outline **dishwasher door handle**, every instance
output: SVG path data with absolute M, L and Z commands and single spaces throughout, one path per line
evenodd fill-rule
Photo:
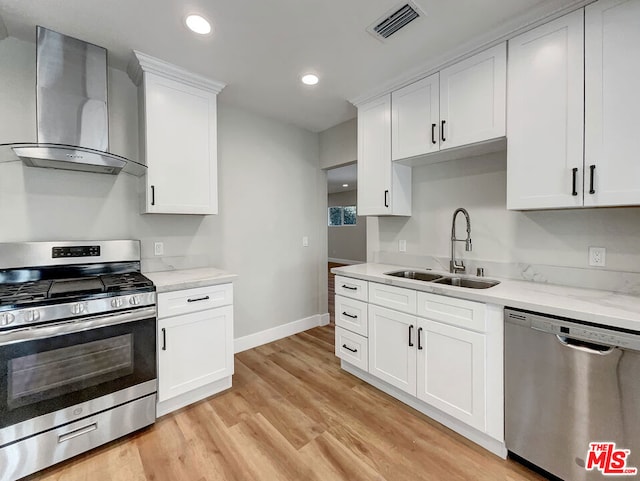
M 595 348 L 584 345 L 584 341 L 580 341 L 575 339 L 556 335 L 557 340 L 564 346 L 573 349 L 587 353 L 591 354 L 602 355 L 607 355 L 611 353 L 616 347 L 601 345 L 597 344 L 588 342 L 588 344 L 592 346 L 596 346 L 599 348 Z

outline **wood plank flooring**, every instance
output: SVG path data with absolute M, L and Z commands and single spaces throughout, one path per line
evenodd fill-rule
M 236 356 L 233 388 L 216 396 L 163 417 L 152 427 L 26 478 L 32 481 L 215 481 L 342 481 L 376 480 L 381 481 L 438 481 L 442 480 L 507 481 L 539 480 L 544 479 L 515 462 L 502 460 L 410 408 L 341 370 L 333 353 L 334 327 L 328 325 L 241 353 Z

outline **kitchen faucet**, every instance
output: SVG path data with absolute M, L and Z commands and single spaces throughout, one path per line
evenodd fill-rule
M 455 242 L 465 242 L 465 251 L 472 251 L 470 216 L 466 209 L 462 208 L 457 208 L 453 215 L 451 234 L 451 249 L 450 272 L 453 273 L 465 273 L 465 269 L 466 269 L 462 260 L 458 263 L 455 258 Z M 463 213 L 466 219 L 466 225 L 467 235 L 466 239 L 457 239 L 455 231 L 455 222 L 458 213 Z

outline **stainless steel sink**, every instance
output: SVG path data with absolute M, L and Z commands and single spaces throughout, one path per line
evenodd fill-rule
M 469 288 L 476 289 L 484 289 L 492 287 L 500 283 L 499 281 L 479 279 L 474 279 L 458 277 L 442 277 L 442 278 L 435 280 L 434 283 L 443 284 L 452 286 Z
M 438 279 L 442 278 L 442 275 L 435 274 L 421 271 L 417 271 L 405 270 L 406 271 L 401 271 L 389 272 L 385 274 L 387 275 L 409 279 L 429 282 Z
M 461 287 L 475 289 L 484 289 L 492 287 L 500 283 L 499 281 L 478 278 L 458 277 L 452 277 L 428 272 L 411 270 L 403 270 L 384 273 L 388 275 L 401 278 L 430 282 L 457 287 Z

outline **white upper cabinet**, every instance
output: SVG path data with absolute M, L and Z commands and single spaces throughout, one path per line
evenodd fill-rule
M 640 204 L 640 163 L 636 160 L 640 149 L 637 114 L 640 110 L 640 90 L 637 85 L 640 74 L 640 0 L 600 0 L 580 10 L 537 28 L 510 41 L 508 120 L 508 195 L 507 205 L 509 209 L 531 209 L 636 205 Z
M 640 142 L 638 114 L 640 110 L 640 90 L 638 82 L 640 78 L 640 0 L 602 0 L 585 7 L 585 187 L 584 206 L 606 206 L 640 204 Z
M 449 67 L 440 72 L 393 92 L 391 99 L 392 159 L 396 161 L 438 152 L 453 148 L 504 137 L 506 120 L 506 44 L 503 43 Z
M 357 162 L 358 172 L 358 214 L 363 216 L 370 215 L 411 215 L 411 167 L 392 164 L 391 157 L 391 95 L 387 95 L 359 106 L 358 111 L 358 158 Z
M 583 198 L 583 130 L 584 126 L 583 97 L 584 48 L 583 43 L 583 10 L 579 10 L 528 32 L 509 41 L 507 138 L 508 178 L 507 208 L 512 209 L 536 209 L 582 206 Z
M 132 79 L 139 85 L 141 152 L 148 168 L 145 184 L 145 200 L 143 209 L 145 213 L 194 214 L 217 214 L 217 95 L 225 85 L 199 76 L 139 52 L 135 52 L 138 63 L 130 72 Z
M 440 135 L 441 149 L 452 148 L 505 136 L 506 94 L 506 44 L 502 43 L 440 71 Z
M 439 73 L 426 78 L 393 92 L 391 96 L 392 114 L 391 122 L 392 130 L 392 160 L 397 160 L 439 151 L 439 125 L 440 121 L 439 98 Z

